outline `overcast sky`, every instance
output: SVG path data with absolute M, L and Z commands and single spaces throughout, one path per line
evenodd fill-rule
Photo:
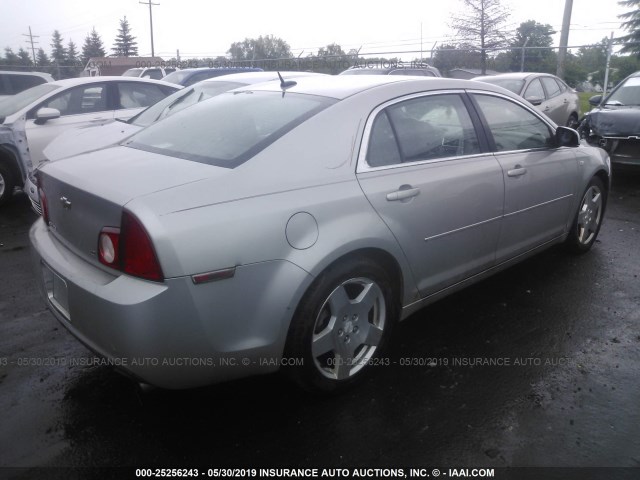
M 182 58 L 224 55 L 232 42 L 269 34 L 280 37 L 289 43 L 295 55 L 316 53 L 319 47 L 335 42 L 345 50 L 362 47 L 361 52 L 392 52 L 421 50 L 421 26 L 423 49 L 428 52 L 436 41 L 440 44 L 454 40 L 449 24 L 451 16 L 463 12 L 461 0 L 392 0 L 381 2 L 354 0 L 325 0 L 314 2 L 238 0 L 234 1 L 192 0 L 154 0 L 153 17 L 155 54 L 166 59 L 174 57 L 178 48 Z M 94 25 L 101 37 L 107 50 L 111 49 L 121 19 L 126 15 L 142 56 L 150 55 L 149 8 L 135 0 L 1 0 L 3 14 L 0 20 L 0 49 L 9 46 L 16 51 L 21 47 L 28 47 L 26 34 L 30 25 L 33 35 L 39 35 L 37 48 L 42 46 L 49 54 L 52 31 L 59 29 L 66 45 L 72 39 L 80 50 L 86 36 Z M 569 46 L 596 43 L 612 31 L 620 35 L 618 14 L 626 12 L 615 0 L 574 0 L 569 41 Z M 521 22 L 532 19 L 550 25 L 560 32 L 565 0 L 502 0 L 503 5 L 511 10 L 508 27 L 515 30 Z M 394 54 L 406 61 L 420 54 Z

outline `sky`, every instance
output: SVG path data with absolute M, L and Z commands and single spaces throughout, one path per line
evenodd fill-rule
M 319 48 L 335 42 L 347 51 L 353 47 L 363 53 L 376 53 L 417 51 L 418 53 L 394 53 L 386 56 L 396 56 L 406 61 L 420 56 L 420 50 L 427 52 L 435 45 L 455 41 L 454 31 L 449 27 L 452 15 L 459 15 L 465 11 L 461 0 L 397 0 L 382 2 L 354 0 L 324 0 L 316 2 L 272 1 L 154 0 L 153 19 L 155 54 L 167 60 L 175 56 L 178 49 L 182 59 L 225 55 L 231 43 L 270 34 L 286 40 L 295 56 L 316 53 Z M 119 20 L 126 16 L 142 56 L 151 55 L 149 7 L 137 0 L 0 0 L 4 14 L 0 19 L 0 49 L 9 46 L 16 52 L 20 47 L 29 48 L 27 35 L 30 27 L 38 46 L 50 53 L 51 35 L 55 29 L 60 30 L 65 46 L 72 39 L 80 51 L 87 33 L 95 26 L 107 50 L 111 48 L 119 27 Z M 617 15 L 628 11 L 614 0 L 573 0 L 569 46 L 576 46 L 597 43 L 613 31 L 615 36 L 623 35 Z M 550 25 L 559 32 L 562 24 L 565 2 L 561 0 L 501 0 L 511 13 L 506 25 L 514 31 L 524 21 L 531 20 Z M 559 33 L 555 37 L 555 46 L 559 41 Z

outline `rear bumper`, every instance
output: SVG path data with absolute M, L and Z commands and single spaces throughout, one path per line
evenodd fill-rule
M 279 368 L 289 325 L 297 300 L 297 292 L 311 281 L 309 274 L 287 261 L 266 262 L 237 268 L 234 278 L 197 285 L 188 277 L 171 278 L 162 283 L 154 283 L 126 275 L 114 275 L 82 259 L 51 236 L 41 218 L 32 227 L 30 233 L 34 269 L 43 298 L 60 323 L 90 349 L 140 380 L 164 388 L 190 388 L 257 374 L 273 372 Z

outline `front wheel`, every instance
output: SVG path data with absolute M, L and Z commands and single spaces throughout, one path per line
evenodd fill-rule
M 286 369 L 288 373 L 303 389 L 314 392 L 330 392 L 344 388 L 363 376 L 364 372 L 370 369 L 378 357 L 396 316 L 396 302 L 388 275 L 380 265 L 366 258 L 347 260 L 331 267 L 317 278 L 303 298 L 295 313 L 288 335 L 285 353 L 289 357 L 302 359 L 302 365 Z
M 590 250 L 596 239 L 602 223 L 606 202 L 606 191 L 603 183 L 599 178 L 594 177 L 586 188 L 582 198 L 567 240 L 567 245 L 574 251 L 578 253 L 584 253 Z

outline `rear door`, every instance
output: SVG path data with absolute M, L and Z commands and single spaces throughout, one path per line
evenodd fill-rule
M 397 239 L 410 263 L 422 297 L 426 296 L 492 266 L 499 235 L 504 193 L 502 170 L 496 158 L 485 150 L 487 144 L 473 111 L 468 109 L 466 94 L 456 91 L 434 94 L 420 94 L 394 100 L 377 108 L 369 117 L 358 162 L 357 178 L 367 198 Z
M 542 111 L 552 119 L 556 124 L 564 126 L 567 122 L 568 118 L 567 105 L 561 94 L 561 90 L 557 82 L 551 77 L 545 76 L 540 79 L 545 90 L 546 94 L 546 100 L 541 107 Z
M 49 98 L 28 112 L 25 128 L 33 165 L 36 165 L 45 159 L 43 152 L 48 143 L 61 133 L 71 128 L 89 125 L 102 125 L 113 118 L 113 110 L 109 107 L 107 83 L 91 83 L 69 88 Z M 60 118 L 49 120 L 42 124 L 36 124 L 35 119 L 36 112 L 41 108 L 54 108 L 60 111 Z
M 577 185 L 578 167 L 574 149 L 566 147 L 555 148 L 554 132 L 549 124 L 531 110 L 509 98 L 495 94 L 475 93 L 472 96 L 491 136 L 490 141 L 495 152 L 495 157 L 501 166 L 504 175 L 505 195 L 504 216 L 497 253 L 497 262 L 507 260 L 558 237 L 564 233 Z

